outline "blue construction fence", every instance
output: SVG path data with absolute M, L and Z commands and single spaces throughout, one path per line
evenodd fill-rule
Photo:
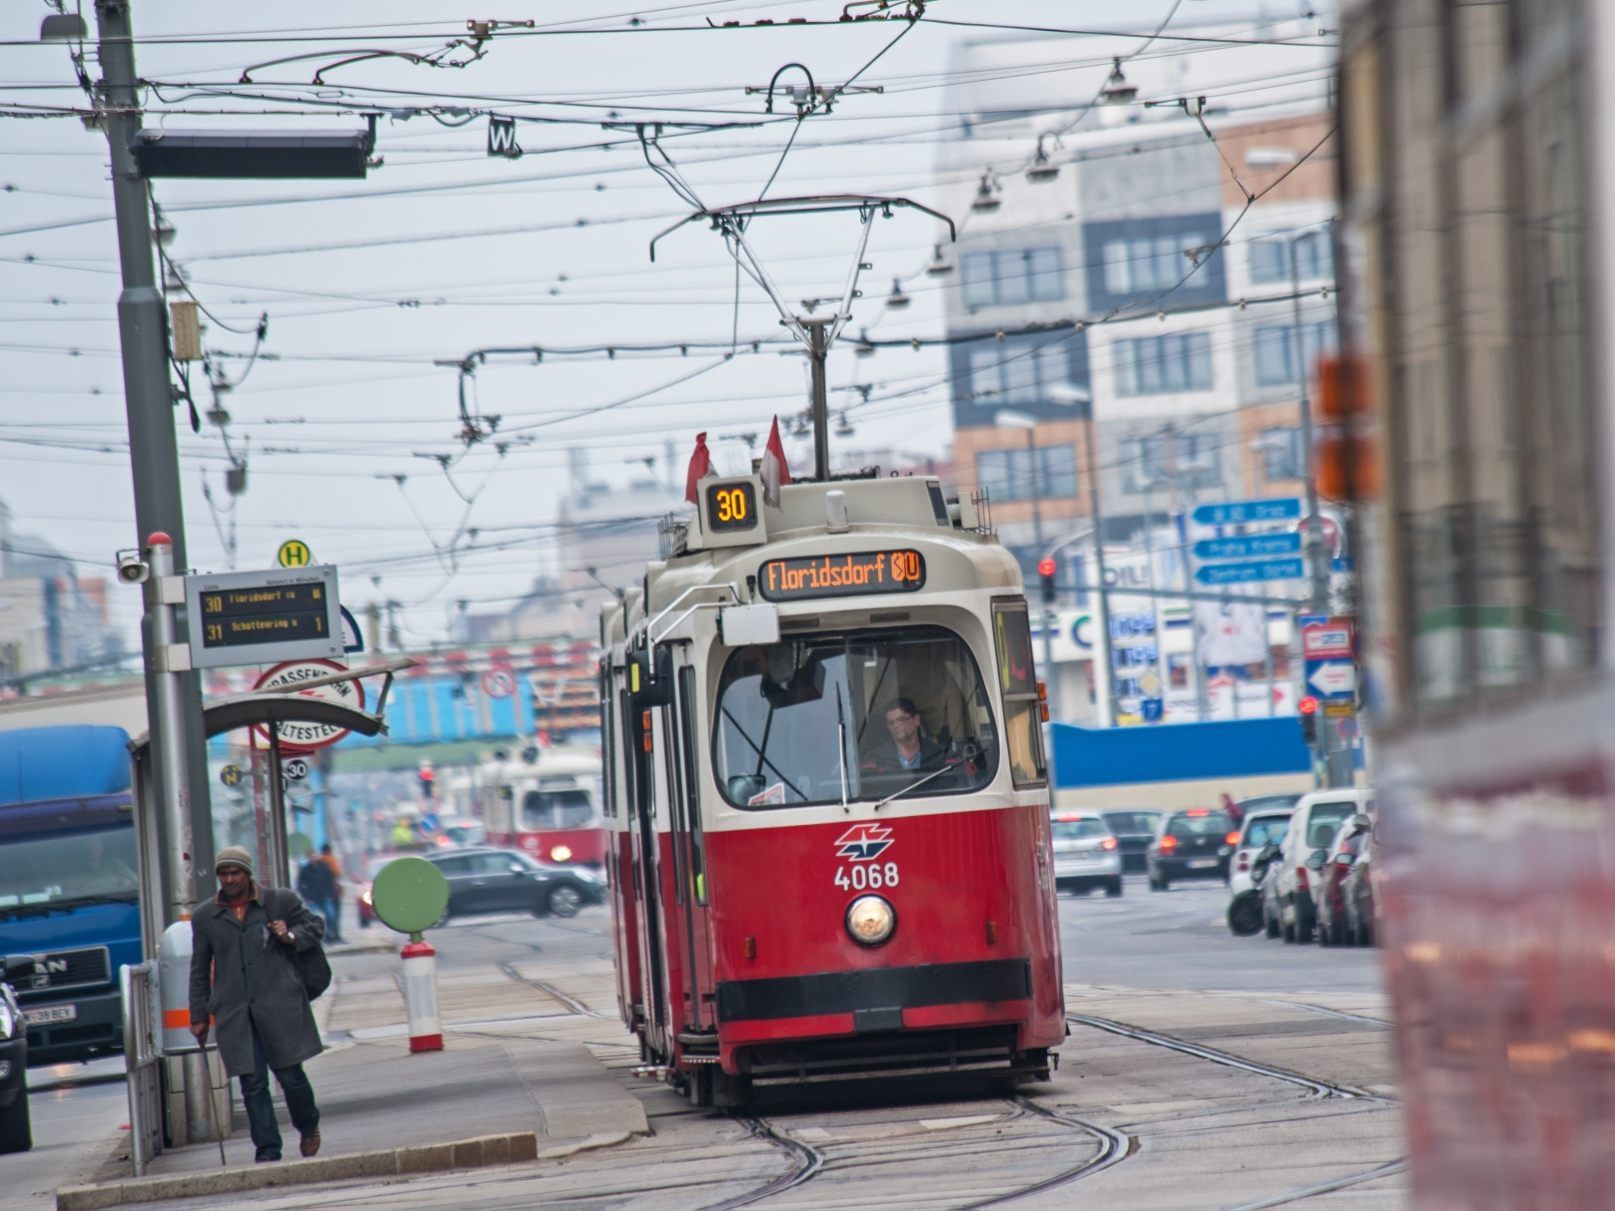
M 1056 789 L 1060 789 L 1307 773 L 1312 767 L 1312 755 L 1303 739 L 1296 716 L 1110 728 L 1091 728 L 1056 722 L 1051 727 Z

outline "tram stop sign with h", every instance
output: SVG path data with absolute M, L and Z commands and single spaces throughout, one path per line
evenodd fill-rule
M 448 904 L 449 888 L 446 878 L 437 866 L 419 857 L 402 857 L 387 864 L 375 877 L 372 887 L 372 902 L 377 915 L 387 926 L 418 940 L 420 933 L 440 920 Z

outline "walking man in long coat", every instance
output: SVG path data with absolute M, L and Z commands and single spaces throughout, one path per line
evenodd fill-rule
M 228 1075 L 239 1077 L 258 1163 L 280 1160 L 282 1143 L 268 1084 L 268 1070 L 274 1070 L 305 1157 L 316 1155 L 320 1146 L 320 1113 L 302 1063 L 323 1049 L 294 953 L 319 945 L 324 925 L 290 889 L 262 890 L 252 876 L 252 858 L 244 848 L 231 846 L 219 851 L 215 864 L 220 890 L 217 899 L 199 906 L 192 919 L 193 946 L 190 977 L 190 1030 L 201 1044 L 207 1042 L 210 1016 L 217 1026 L 219 1052 Z

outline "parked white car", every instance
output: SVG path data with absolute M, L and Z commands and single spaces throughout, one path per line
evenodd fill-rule
M 1288 809 L 1255 811 L 1245 816 L 1241 826 L 1239 840 L 1231 863 L 1229 881 L 1231 899 L 1254 886 L 1251 867 L 1257 853 L 1270 844 L 1281 845 L 1286 834 L 1292 812 Z
M 1275 924 L 1286 942 L 1306 942 L 1312 939 L 1316 919 L 1310 887 L 1314 873 L 1306 864 L 1315 851 L 1328 850 L 1341 823 L 1360 813 L 1370 813 L 1375 793 L 1370 789 L 1337 788 L 1309 793 L 1301 798 L 1294 809 L 1280 852 L 1264 883 L 1264 914 L 1270 937 Z
M 1072 890 L 1085 895 L 1096 887 L 1103 886 L 1107 896 L 1120 896 L 1123 890 L 1122 861 L 1118 840 L 1103 817 L 1096 812 L 1064 812 L 1055 814 L 1051 821 L 1053 863 L 1057 890 Z

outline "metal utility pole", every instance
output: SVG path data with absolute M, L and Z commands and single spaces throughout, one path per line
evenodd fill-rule
M 176 403 L 169 374 L 168 331 L 163 296 L 158 289 L 151 247 L 151 219 L 146 187 L 130 149 L 141 125 L 128 0 L 95 0 L 102 79 L 97 87 L 99 108 L 109 145 L 122 286 L 117 306 L 138 535 L 165 534 L 170 537 L 173 568 L 182 574 L 188 565 L 174 417 Z M 146 694 L 153 752 L 167 751 L 171 744 L 186 772 L 185 782 L 174 785 L 160 762 L 155 765 L 158 803 L 173 805 L 188 786 L 192 852 L 213 853 L 199 676 L 192 670 L 174 675 L 178 704 L 171 718 L 162 718 L 156 641 L 149 616 L 143 628 Z M 161 818 L 158 832 L 165 847 L 177 843 Z M 182 889 L 166 886 L 159 899 L 170 906 Z M 176 610 L 177 639 L 184 639 L 184 610 Z M 163 728 L 179 728 L 179 736 L 163 736 Z
M 1293 347 L 1299 392 L 1299 413 L 1303 459 L 1306 518 L 1303 542 L 1309 569 L 1309 613 L 1326 616 L 1330 614 L 1329 553 L 1324 550 L 1322 518 L 1318 498 L 1312 417 L 1303 334 L 1297 246 L 1304 232 L 1292 232 L 1287 242 L 1292 298 Z M 1351 786 L 1355 780 L 1351 745 L 1344 741 L 1326 719 L 1320 726 L 1318 747 L 1324 763 L 1324 779 L 1328 786 Z
M 1105 559 L 1100 487 L 1097 466 L 1097 426 L 1092 403 L 1090 401 L 1087 421 L 1086 459 L 1090 509 L 1098 585 L 1097 596 L 1100 636 L 1105 668 L 1104 684 L 1101 688 L 1108 726 L 1116 726 L 1115 670 L 1113 662 L 1114 649 L 1108 601 L 1108 579 Z
M 1310 609 L 1317 613 L 1328 613 L 1328 567 L 1322 555 L 1322 529 L 1317 488 L 1312 419 L 1304 348 L 1297 246 L 1301 233 L 1293 233 L 1287 242 L 1292 293 L 1292 329 L 1294 356 L 1299 389 L 1299 405 L 1305 498 L 1307 517 L 1306 531 L 1303 535 L 1303 546 L 1308 556 Z
M 1171 496 L 1170 506 L 1178 518 L 1179 551 L 1183 574 L 1185 597 L 1190 607 L 1191 674 L 1196 694 L 1196 720 L 1204 723 L 1209 713 L 1209 704 L 1193 597 L 1193 584 L 1189 554 L 1187 507 L 1181 505 L 1179 484 L 1175 426 L 1169 423 L 1162 430 L 1165 439 L 1167 471 Z
M 810 400 L 814 440 L 815 478 L 820 482 L 828 482 L 830 475 L 828 440 L 829 435 L 826 366 L 830 329 L 839 317 L 801 317 L 796 321 L 806 333 L 811 377 L 811 396 Z
M 1030 483 L 1034 549 L 1039 560 L 1043 558 L 1044 542 L 1041 509 L 1042 492 L 1038 453 L 1035 441 L 1035 428 L 1027 427 L 1025 431 L 1030 468 Z M 1043 666 L 1046 670 L 1045 677 L 1052 687 L 1051 716 L 1060 719 L 1058 682 L 1053 655 L 1053 642 L 1056 615 L 1045 600 L 1042 607 L 1041 630 L 1043 653 Z

